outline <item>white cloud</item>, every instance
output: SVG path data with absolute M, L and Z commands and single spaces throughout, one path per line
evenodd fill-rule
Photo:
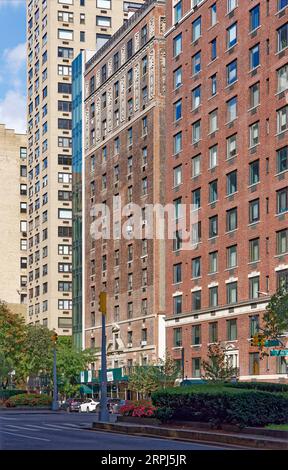
M 4 123 L 7 127 L 15 130 L 20 133 L 26 132 L 26 98 L 19 91 L 15 90 L 8 90 L 4 97 L 0 102 L 0 123 Z
M 19 44 L 13 48 L 9 49 L 5 49 L 3 53 L 4 65 L 11 73 L 16 74 L 20 71 L 21 68 L 25 65 L 26 57 L 26 43 L 21 43 Z

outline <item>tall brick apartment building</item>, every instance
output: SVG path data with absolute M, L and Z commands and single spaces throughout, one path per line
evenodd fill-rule
M 84 292 L 85 298 L 85 347 L 98 347 L 101 343 L 101 320 L 98 308 L 98 296 L 101 289 L 108 293 L 107 341 L 108 368 L 114 370 L 139 364 L 150 363 L 165 354 L 165 323 L 164 319 L 165 285 L 165 255 L 163 242 L 145 238 L 146 218 L 144 205 L 164 202 L 164 185 L 165 173 L 163 165 L 165 154 L 164 114 L 165 96 L 165 46 L 164 42 L 165 20 L 165 3 L 160 0 L 149 0 L 123 26 L 86 64 L 85 81 L 86 96 L 85 101 L 85 218 L 86 268 Z M 95 204 L 106 204 L 112 217 L 103 220 L 103 228 L 111 224 L 111 238 L 94 240 L 89 235 L 91 223 L 96 220 L 90 214 Z M 121 224 L 126 222 L 127 230 L 134 225 L 132 203 L 139 205 L 141 212 L 141 230 L 144 234 L 138 239 L 125 239 L 121 234 Z M 119 196 L 122 206 L 130 204 L 117 227 L 113 220 L 113 197 L 119 207 Z M 96 360 L 95 368 L 99 370 L 100 364 Z
M 240 368 L 240 380 L 288 380 L 284 359 L 270 357 L 260 361 L 257 349 L 250 346 L 250 338 L 254 334 L 270 296 L 280 286 L 288 286 L 288 105 L 288 0 L 258 0 L 244 1 L 230 0 L 174 1 L 168 0 L 166 13 L 167 23 L 167 94 L 166 109 L 167 129 L 166 202 L 174 202 L 176 211 L 179 203 L 193 204 L 200 220 L 192 225 L 191 250 L 181 250 L 181 242 L 168 241 L 166 274 L 167 302 L 167 345 L 174 358 L 180 362 L 184 352 L 184 376 L 195 379 L 201 376 L 201 360 L 207 356 L 207 345 L 220 340 L 225 345 L 230 362 Z

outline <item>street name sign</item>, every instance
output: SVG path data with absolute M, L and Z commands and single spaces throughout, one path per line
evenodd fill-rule
M 264 344 L 265 348 L 266 347 L 278 346 L 280 344 L 279 341 L 280 340 L 274 339 L 272 340 L 266 340 Z
M 270 356 L 276 356 L 287 357 L 288 355 L 288 349 L 285 349 L 281 350 L 271 350 L 270 352 Z

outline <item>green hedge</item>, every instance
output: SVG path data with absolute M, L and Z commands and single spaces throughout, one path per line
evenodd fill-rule
M 6 400 L 15 395 L 18 395 L 28 393 L 24 390 L 20 390 L 14 389 L 11 390 L 5 389 L 1 390 L 0 391 L 0 400 Z
M 156 415 L 161 419 L 161 415 L 165 417 L 162 421 L 167 420 L 167 416 L 171 419 L 197 421 L 210 423 L 215 426 L 221 426 L 221 424 L 235 424 L 241 427 L 248 426 L 262 426 L 271 423 L 280 424 L 288 422 L 288 394 L 282 393 L 275 393 L 251 390 L 227 388 L 223 386 L 203 385 L 201 387 L 193 386 L 185 388 L 171 389 L 156 392 L 152 394 L 152 402 L 159 410 Z M 169 413 L 165 416 L 165 409 L 169 409 Z
M 22 395 L 17 395 L 12 397 L 8 400 L 5 402 L 5 406 L 8 407 L 21 407 L 25 406 L 30 407 L 46 407 L 50 406 L 52 402 L 52 398 L 47 395 L 31 394 L 20 394 Z
M 236 383 L 229 383 L 224 385 L 232 388 L 249 389 L 253 389 L 270 392 L 288 392 L 288 385 L 286 384 L 277 383 L 261 382 L 240 382 Z

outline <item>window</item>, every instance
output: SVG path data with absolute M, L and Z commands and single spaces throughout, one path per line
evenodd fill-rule
M 201 309 L 201 290 L 197 290 L 193 292 L 192 293 L 192 311 L 196 311 Z
M 97 26 L 106 27 L 111 27 L 111 17 L 101 16 L 97 15 L 96 18 L 96 24 Z
M 235 60 L 226 66 L 227 76 L 227 85 L 230 85 L 234 83 L 237 79 L 237 60 Z
M 259 261 L 260 246 L 259 245 L 259 238 L 254 238 L 256 239 L 249 240 L 249 261 L 251 262 L 255 262 Z
M 288 64 L 284 65 L 284 66 L 277 70 L 277 80 L 278 86 L 277 88 L 279 93 L 288 89 Z
M 260 203 L 259 199 L 255 199 L 255 200 L 249 202 L 249 223 L 255 223 L 259 221 L 260 219 Z
M 259 315 L 254 315 L 254 316 L 249 318 L 250 322 L 249 326 L 250 334 L 250 338 L 252 338 L 255 334 L 259 332 Z
M 181 283 L 182 281 L 182 263 L 178 263 L 174 265 L 173 266 L 173 282 L 174 284 Z
M 174 23 L 176 23 L 181 19 L 182 15 L 182 0 L 181 0 L 175 4 L 173 8 L 174 12 Z
M 210 12 L 211 26 L 214 26 L 217 22 L 217 6 L 215 2 L 210 8 Z
M 216 251 L 209 253 L 209 274 L 213 274 L 217 272 L 218 268 L 218 252 Z
M 227 101 L 227 119 L 229 123 L 237 118 L 237 97 L 234 97 Z
M 260 181 L 259 166 L 259 160 L 257 160 L 249 164 L 249 184 L 252 185 L 256 184 Z
M 200 175 L 201 173 L 201 155 L 196 155 L 196 156 L 192 158 L 192 177 L 196 177 Z
M 193 110 L 199 107 L 201 103 L 201 86 L 199 86 L 192 90 L 192 108 Z
M 257 276 L 249 278 L 249 298 L 251 299 L 255 299 L 259 297 L 260 281 L 260 280 L 259 276 Z
M 209 288 L 209 306 L 212 307 L 217 307 L 218 305 L 218 286 L 214 286 Z
M 72 264 L 70 263 L 58 263 L 58 272 L 72 272 Z
M 227 283 L 226 290 L 227 288 L 227 302 L 228 304 L 232 304 L 237 302 L 237 282 L 230 282 L 232 283 Z
M 174 145 L 174 154 L 177 154 L 181 152 L 182 148 L 182 132 L 180 132 L 175 135 L 174 135 L 173 139 Z
M 237 7 L 237 0 L 227 0 L 227 12 L 229 13 Z
M 201 221 L 198 222 L 193 224 L 192 225 L 192 234 L 191 241 L 192 245 L 195 244 L 197 244 L 201 242 Z
M 229 232 L 237 229 L 237 208 L 233 208 L 231 209 L 226 211 L 226 231 Z
M 97 7 L 97 8 L 102 9 L 111 9 L 111 0 L 98 0 L 96 1 Z
M 260 45 L 258 44 L 256 45 L 250 49 L 250 68 L 251 70 L 257 68 L 260 64 Z
M 70 282 L 58 281 L 58 291 L 61 292 L 72 292 L 72 282 Z
M 259 144 L 260 133 L 259 132 L 259 122 L 257 122 L 249 126 L 249 143 L 251 148 Z
M 192 198 L 193 210 L 198 210 L 201 206 L 201 189 L 199 188 L 193 191 L 192 192 Z
M 58 218 L 61 219 L 68 219 L 72 220 L 72 210 L 68 209 L 58 209 Z
M 260 103 L 260 82 L 257 82 L 257 83 L 251 86 L 250 89 L 250 108 L 253 108 L 259 105 Z
M 201 120 L 199 120 L 192 124 L 192 143 L 194 144 L 200 141 L 201 137 Z
M 129 39 L 131 40 L 128 40 L 126 50 L 127 48 L 127 59 L 131 58 L 133 54 L 133 38 Z
M 72 300 L 68 300 L 60 299 L 62 300 L 58 300 L 58 309 L 61 310 L 71 310 L 72 308 Z M 71 322 L 71 319 L 70 320 Z
M 58 39 L 65 40 L 73 40 L 73 30 L 59 29 L 58 30 Z
M 227 30 L 227 47 L 228 49 L 234 46 L 237 42 L 237 23 L 233 23 Z
M 201 17 L 199 17 L 194 21 L 192 23 L 192 40 L 193 42 L 199 39 L 201 35 Z
M 192 259 L 192 278 L 197 278 L 201 277 L 201 257 L 197 257 L 197 258 Z
M 58 101 L 58 111 L 67 112 L 72 112 L 72 103 L 69 101 Z
M 182 182 L 182 165 L 179 165 L 173 169 L 173 183 L 174 187 L 175 187 L 179 186 Z
M 174 57 L 178 56 L 182 51 L 182 33 L 179 33 L 173 40 L 173 53 Z
M 193 325 L 192 328 L 192 340 L 191 344 L 196 346 L 201 345 L 201 325 Z
M 209 113 L 209 132 L 212 133 L 217 131 L 218 127 L 218 110 L 216 109 Z
M 235 134 L 227 138 L 227 159 L 229 159 L 235 157 L 237 153 L 237 134 Z
M 277 357 L 276 360 L 276 373 L 279 374 L 287 374 L 287 364 L 285 358 L 286 357 Z
M 233 341 L 237 339 L 237 320 L 235 319 L 230 319 L 232 320 L 227 320 L 227 340 L 229 341 Z
M 236 192 L 237 192 L 237 170 L 235 170 L 226 175 L 226 193 L 228 196 Z
M 288 44 L 288 23 L 285 24 L 277 30 L 278 42 L 278 52 L 279 52 L 286 48 Z
M 177 251 L 181 249 L 182 243 L 182 238 L 181 229 L 179 232 L 178 230 L 174 233 L 173 244 L 173 251 Z
M 129 71 L 128 69 L 127 76 L 128 87 L 132 87 L 131 86 L 133 82 L 133 69 L 130 69 Z
M 96 36 L 96 50 L 102 49 L 100 48 L 110 39 L 111 35 L 107 34 L 101 34 L 97 33 Z
M 214 74 L 214 75 L 210 77 L 211 85 L 211 96 L 212 96 L 216 95 L 217 91 L 217 74 Z
M 277 289 L 282 289 L 286 291 L 287 293 L 288 289 L 288 270 L 282 270 L 277 272 Z
M 182 345 L 182 328 L 174 328 L 173 331 L 173 346 L 176 347 L 181 347 Z
M 230 269 L 235 268 L 237 265 L 237 245 L 234 245 L 226 248 L 227 258 L 227 268 Z
M 288 209 L 288 187 L 284 187 L 286 188 L 281 189 L 276 192 L 277 208 L 277 214 L 280 214 L 287 211 Z
M 215 60 L 217 57 L 217 39 L 215 38 L 211 41 L 210 46 L 211 44 L 211 61 Z
M 142 46 L 146 44 L 147 43 L 148 35 L 148 29 L 146 23 L 141 29 L 141 44 Z
M 72 245 L 58 245 L 58 254 L 61 255 L 72 255 Z
M 217 166 L 218 158 L 218 145 L 215 145 L 209 149 L 209 169 L 215 168 Z
M 219 181 L 215 180 L 209 183 L 209 203 L 213 203 L 217 201 L 218 199 L 218 182 Z
M 174 71 L 173 74 L 174 88 L 176 89 L 182 85 L 182 67 L 180 67 Z
M 260 6 L 259 4 L 250 10 L 249 14 L 250 28 L 250 32 L 254 30 L 260 26 Z
M 173 314 L 181 314 L 182 312 L 182 295 L 178 295 L 173 297 Z
M 176 121 L 182 118 L 182 98 L 175 103 L 174 104 L 174 120 Z
M 175 219 L 177 220 L 182 217 L 183 217 L 182 210 L 181 211 L 182 207 L 181 205 L 182 203 L 182 197 L 178 198 L 173 201 L 174 205 L 174 211 Z
M 192 360 L 192 377 L 195 378 L 200 378 L 201 376 L 201 358 L 197 357 L 198 358 L 193 357 Z
M 68 184 L 72 183 L 72 174 L 70 173 L 58 173 L 58 181 L 59 183 Z
M 282 230 L 277 232 L 276 235 L 276 253 L 277 255 L 281 255 L 287 253 L 288 251 L 288 229 L 284 229 Z
M 212 343 L 218 342 L 218 324 L 217 322 L 213 322 L 209 324 L 209 342 Z
M 288 105 L 285 106 L 277 111 L 277 133 L 280 133 L 286 131 L 288 128 Z
M 252 375 L 259 375 L 260 371 L 260 364 L 259 353 L 257 352 L 255 353 L 249 353 L 249 374 Z
M 201 52 L 197 52 L 192 58 L 192 75 L 194 75 L 200 72 L 201 70 Z
M 148 61 L 147 56 L 144 56 L 142 59 L 141 63 L 142 65 L 142 76 L 143 76 L 147 73 Z

